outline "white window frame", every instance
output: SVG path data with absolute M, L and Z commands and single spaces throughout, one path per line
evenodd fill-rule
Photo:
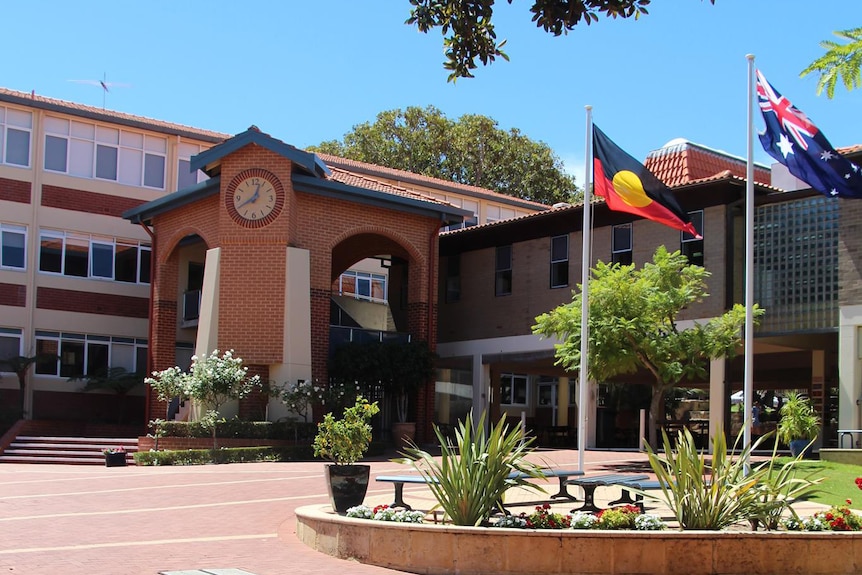
M 181 142 L 178 147 L 177 168 L 177 173 L 175 185 L 177 190 L 182 189 L 180 185 L 180 178 L 183 171 L 182 162 L 187 162 L 190 164 L 192 157 L 204 151 L 203 146 L 187 142 Z M 210 178 L 202 171 L 197 169 L 195 184 L 205 181 Z
M 346 270 L 339 278 L 339 295 L 346 295 L 354 297 L 356 299 L 378 302 L 384 302 L 388 301 L 388 277 L 385 275 L 353 270 Z M 345 276 L 354 278 L 354 292 L 345 292 L 343 284 Z M 359 281 L 365 281 L 369 282 L 369 296 L 358 294 Z M 371 295 L 374 292 L 373 287 L 374 282 L 382 284 L 383 292 L 383 298 L 376 298 Z
M 17 355 L 19 356 L 23 355 L 23 330 L 19 328 L 14 328 L 0 327 L 0 338 L 7 339 L 18 339 L 18 350 Z M 1 369 L 0 373 L 13 373 L 10 371 L 4 371 Z M 0 361 L 0 369 L 2 368 L 4 364 Z M 7 359 L 0 357 L 0 360 Z
M 500 391 L 500 405 L 515 407 L 524 407 L 530 405 L 530 379 L 528 375 L 524 374 L 503 373 L 500 377 L 499 389 Z M 516 380 L 519 385 L 523 382 L 524 390 L 524 403 L 515 403 L 514 399 L 517 394 L 515 393 L 516 385 Z M 503 397 L 502 392 L 504 379 L 510 379 L 510 393 L 508 398 Z
M 43 164 L 45 171 L 98 180 L 115 182 L 125 185 L 151 189 L 165 190 L 167 186 L 167 156 L 168 143 L 166 138 L 145 133 L 51 116 L 47 116 L 45 121 L 44 158 Z M 49 137 L 66 141 L 65 169 L 61 170 L 48 168 L 45 164 L 49 161 L 48 146 Z M 115 150 L 116 158 L 114 168 L 116 178 L 97 176 L 100 167 L 99 156 L 99 148 Z M 156 161 L 161 160 L 162 165 L 161 186 L 147 185 L 147 161 Z M 88 166 L 81 173 L 77 173 L 73 166 Z
M 25 271 L 27 266 L 27 227 L 18 225 L 4 223 L 0 222 L 0 269 L 8 270 Z M 24 256 L 22 266 L 15 266 L 4 263 L 3 257 L 4 237 L 6 233 L 13 234 L 19 234 L 23 236 L 24 240 Z
M 611 245 L 612 261 L 614 261 L 617 254 L 629 252 L 633 255 L 633 226 L 630 222 L 626 224 L 614 225 L 611 230 Z M 626 227 L 629 231 L 629 240 L 628 247 L 621 247 L 616 245 L 616 229 L 625 229 Z
M 30 168 L 32 163 L 32 146 L 33 114 L 29 111 L 0 106 L 0 164 L 20 168 Z M 27 133 L 27 160 L 26 164 L 21 164 L 7 161 L 9 134 L 10 130 Z M 12 115 L 24 117 L 28 117 L 27 121 L 11 120 Z
M 120 283 L 132 285 L 148 285 L 151 283 L 142 281 L 142 253 L 146 251 L 152 253 L 151 245 L 139 241 L 120 238 L 110 238 L 57 230 L 41 229 L 39 236 L 39 260 L 36 266 L 40 273 L 50 275 L 105 281 L 114 281 Z M 67 242 L 70 238 L 87 243 L 88 255 L 87 276 L 66 275 L 66 250 Z M 136 248 L 136 262 L 137 274 L 134 282 L 123 281 L 115 279 L 116 265 L 117 245 Z M 61 254 L 60 271 L 43 270 L 41 262 L 42 254 L 42 244 L 43 238 L 47 238 L 60 241 L 61 245 L 60 250 Z M 94 275 L 94 246 L 111 246 L 111 262 L 110 275 Z
M 569 237 L 567 233 L 563 235 L 553 236 L 550 239 L 550 287 L 553 289 L 566 287 L 569 285 L 568 280 L 568 273 L 566 273 L 566 278 L 564 283 L 560 284 L 554 284 L 554 275 L 555 264 L 565 264 L 566 271 L 568 272 L 569 252 Z M 554 259 L 554 246 L 555 240 L 559 240 L 561 239 L 565 241 L 565 257 Z
M 110 336 L 37 330 L 36 335 L 36 349 L 38 349 L 39 341 L 51 341 L 56 342 L 58 354 L 53 373 L 37 372 L 37 375 L 45 377 L 54 377 L 60 379 L 68 379 L 67 375 L 60 375 L 62 367 L 62 351 L 64 342 L 82 343 L 84 348 L 83 365 L 83 373 L 76 376 L 94 375 L 87 373 L 91 350 L 91 346 L 107 346 L 108 351 L 107 368 L 118 367 L 114 365 L 114 346 L 130 346 L 134 364 L 132 369 L 127 371 L 131 372 L 146 373 L 147 365 L 137 365 L 138 351 L 141 349 L 146 350 L 148 344 L 146 339 L 138 338 Z M 0 335 L 2 335 L 2 328 L 0 328 Z

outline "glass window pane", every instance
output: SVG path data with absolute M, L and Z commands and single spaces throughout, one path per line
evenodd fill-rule
M 551 257 L 552 261 L 559 261 L 568 259 L 568 236 L 558 236 L 553 238 L 552 239 L 552 250 Z
M 140 248 L 140 283 L 150 283 L 151 249 Z
M 101 343 L 87 343 L 87 365 L 86 374 L 91 375 L 106 375 L 108 367 L 109 346 Z
M 46 135 L 45 157 L 45 170 L 50 170 L 62 172 L 66 172 L 67 164 L 67 148 L 68 142 L 66 138 Z
M 75 176 L 91 178 L 93 176 L 94 146 L 92 142 L 73 139 L 70 144 L 69 165 L 69 173 Z
M 94 242 L 92 245 L 91 259 L 92 257 L 91 275 L 95 277 L 109 278 L 113 278 L 114 261 L 113 260 L 113 245 L 96 243 Z
M 65 260 L 64 275 L 79 277 L 88 277 L 89 250 L 89 241 L 71 238 L 67 238 L 65 248 Z
M 148 348 L 145 346 L 137 346 L 135 354 L 135 367 L 134 371 L 141 373 L 147 373 Z M 189 367 L 191 362 L 190 358 L 184 363 L 178 363 L 186 371 Z M 177 361 L 181 360 L 178 353 L 176 356 Z
M 137 265 L 138 251 L 136 246 L 117 244 L 115 248 L 115 257 L 114 280 L 133 283 L 137 282 Z
M 59 349 L 59 342 L 55 340 L 37 339 L 36 344 L 36 352 L 40 359 L 36 362 L 35 372 L 38 374 L 57 375 L 58 371 Z
M 6 147 L 6 163 L 23 166 L 29 166 L 30 136 L 30 132 L 9 128 L 7 132 Z
M 118 159 L 117 154 L 117 148 L 101 145 L 97 145 L 96 158 L 96 177 L 111 180 L 117 180 L 117 163 Z
M 40 258 L 39 269 L 46 272 L 61 273 L 62 269 L 63 239 L 47 236 L 42 236 L 40 242 Z
M 511 268 L 511 246 L 501 246 L 496 248 L 496 271 L 505 270 Z
M 135 345 L 114 343 L 111 349 L 111 367 L 114 368 L 120 367 L 125 369 L 130 372 L 134 372 L 135 352 Z
M 150 187 L 164 189 L 165 171 L 165 158 L 162 156 L 147 154 L 145 156 L 145 162 L 144 185 Z
M 178 189 L 183 189 L 195 185 L 197 182 L 197 171 L 192 172 L 190 166 L 190 160 L 181 160 L 178 161 Z
M 12 335 L 0 334 L 0 359 L 6 359 L 19 356 L 21 355 L 21 337 Z M 0 361 L 0 372 L 10 372 L 11 370 L 10 366 Z
M 16 232 L 4 230 L 0 239 L 0 244 L 2 247 L 2 253 L 0 253 L 0 265 L 5 267 L 24 268 L 25 264 L 25 234 L 20 232 Z
M 60 376 L 69 378 L 84 375 L 84 342 L 63 340 L 61 343 L 60 352 Z
M 136 186 L 141 186 L 143 168 L 143 153 L 138 150 L 132 150 L 122 147 L 119 151 L 119 176 L 118 181 L 125 184 Z

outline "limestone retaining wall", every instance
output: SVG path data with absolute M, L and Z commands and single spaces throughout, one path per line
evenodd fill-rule
M 523 575 L 565 574 L 736 575 L 836 574 L 856 574 L 862 572 L 862 532 L 842 533 L 672 531 L 648 532 L 627 531 L 527 530 L 460 527 L 426 524 L 412 525 L 349 518 L 332 513 L 328 504 L 296 508 L 297 537 L 308 546 L 328 555 L 408 572 L 435 575 Z

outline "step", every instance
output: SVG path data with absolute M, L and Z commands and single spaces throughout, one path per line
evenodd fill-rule
M 30 463 L 37 464 L 41 463 L 48 464 L 66 464 L 89 465 L 104 465 L 104 458 L 86 458 L 42 456 L 17 456 L 16 455 L 0 455 L 0 463 Z M 134 465 L 134 460 L 127 460 L 127 465 Z
M 119 444 L 126 445 L 137 445 L 137 438 L 110 438 L 88 437 L 43 436 L 26 436 L 22 435 L 16 437 L 15 441 L 43 442 L 66 443 L 93 443 L 101 445 L 115 445 Z
M 61 448 L 70 451 L 76 451 L 81 452 L 86 451 L 101 452 L 107 448 L 112 448 L 123 447 L 125 451 L 137 451 L 137 444 L 80 443 L 48 442 L 27 442 L 13 441 L 10 445 L 8 449 L 32 449 L 36 450 Z

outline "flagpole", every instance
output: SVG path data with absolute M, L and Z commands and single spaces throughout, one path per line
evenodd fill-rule
M 744 414 L 743 418 L 744 432 L 744 443 L 746 447 L 750 446 L 752 438 L 751 428 L 753 385 L 753 351 L 754 257 L 753 253 L 754 245 L 754 186 L 753 145 L 754 55 L 749 53 L 746 57 L 748 61 L 747 144 L 745 230 L 746 245 L 745 254 L 745 316 L 744 339 Z
M 583 471 L 586 442 L 588 371 L 589 329 L 588 319 L 589 309 L 589 281 L 591 250 L 591 208 L 592 164 L 592 106 L 586 105 L 586 128 L 584 194 L 583 206 L 582 243 L 582 266 L 581 275 L 582 291 L 581 320 L 581 334 L 579 380 L 578 433 L 578 469 Z

